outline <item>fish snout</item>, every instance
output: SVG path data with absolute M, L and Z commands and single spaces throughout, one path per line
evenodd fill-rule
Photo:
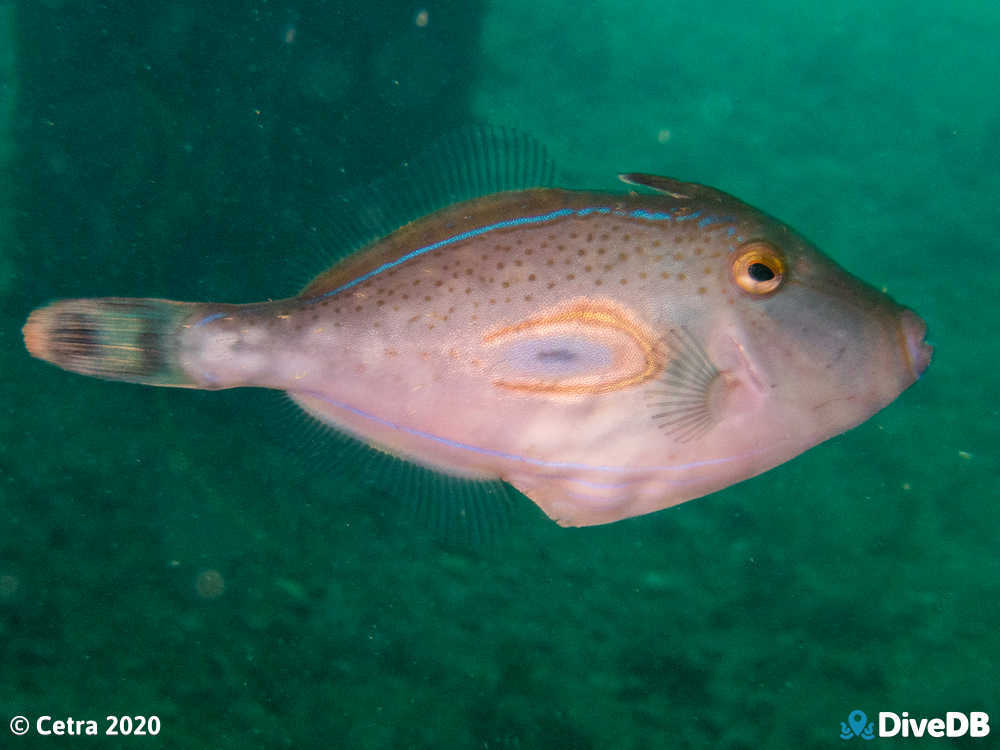
M 900 326 L 902 345 L 910 369 L 915 379 L 919 378 L 929 365 L 933 354 L 933 347 L 926 343 L 925 338 L 927 330 L 927 324 L 917 314 L 908 308 L 904 308 L 900 316 Z

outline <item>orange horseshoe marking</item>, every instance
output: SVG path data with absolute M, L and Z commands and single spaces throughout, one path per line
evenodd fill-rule
M 587 333 L 587 328 L 598 336 L 607 337 L 608 332 L 618 332 L 626 335 L 630 344 L 613 346 L 618 371 L 612 371 L 596 381 L 593 375 L 570 377 L 559 380 L 514 381 L 501 379 L 493 381 L 496 386 L 508 389 L 536 393 L 563 394 L 594 394 L 605 393 L 633 386 L 654 377 L 663 370 L 665 355 L 659 338 L 628 309 L 608 300 L 594 300 L 582 298 L 567 303 L 545 313 L 511 325 L 502 327 L 485 335 L 481 341 L 487 345 L 528 332 L 550 328 L 573 334 Z

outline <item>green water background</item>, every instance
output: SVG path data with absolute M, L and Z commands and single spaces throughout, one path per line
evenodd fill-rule
M 421 5 L 269 0 L 158 3 L 37 0 L 0 4 L 2 83 L 0 251 L 0 737 L 14 714 L 103 719 L 108 713 L 160 716 L 162 733 L 143 747 L 558 748 L 767 748 L 843 746 L 838 729 L 852 708 L 939 717 L 947 710 L 1000 712 L 997 415 L 1000 151 L 1000 11 L 984 2 L 758 3 L 691 3 L 428 2 L 426 27 L 416 23 Z M 18 330 L 30 309 L 52 298 L 117 294 L 242 302 L 284 295 L 321 268 L 324 219 L 333 196 L 392 167 L 442 132 L 474 120 L 520 127 L 546 142 L 575 184 L 610 188 L 618 171 L 658 172 L 717 185 L 797 226 L 845 267 L 918 310 L 930 325 L 936 360 L 921 382 L 868 423 L 751 482 L 665 512 L 594 529 L 561 530 L 528 507 L 508 534 L 477 548 L 442 544 L 352 463 L 337 462 L 273 393 L 154 390 L 75 377 L 28 358 Z M 195 585 L 205 570 L 219 572 L 225 591 L 213 598 Z

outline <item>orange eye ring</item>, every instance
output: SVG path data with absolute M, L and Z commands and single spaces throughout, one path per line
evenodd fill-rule
M 734 281 L 743 291 L 756 296 L 762 296 L 774 293 L 782 284 L 786 275 L 786 264 L 781 254 L 773 245 L 762 241 L 753 241 L 741 247 L 731 265 L 731 273 Z

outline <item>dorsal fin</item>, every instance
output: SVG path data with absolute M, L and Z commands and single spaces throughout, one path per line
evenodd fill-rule
M 529 136 L 513 129 L 479 125 L 466 127 L 445 135 L 416 156 L 400 165 L 398 169 L 368 184 L 342 194 L 336 198 L 321 234 L 336 242 L 333 260 L 341 260 L 411 222 L 443 207 L 487 194 L 538 187 L 552 186 L 556 182 L 557 169 L 543 145 Z M 301 294 L 309 296 L 318 290 L 330 288 L 331 279 L 339 278 L 338 264 L 311 281 Z

